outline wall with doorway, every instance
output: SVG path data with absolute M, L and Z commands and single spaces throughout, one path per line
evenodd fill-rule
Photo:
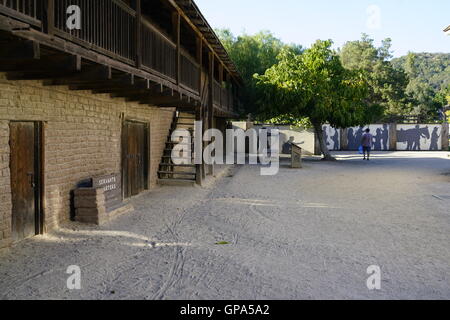
M 150 124 L 150 140 L 149 182 L 150 188 L 156 185 L 158 168 L 173 118 L 174 109 L 161 109 L 149 106 L 126 102 L 122 99 L 113 99 L 107 94 L 95 95 L 88 91 L 71 91 L 66 87 L 53 87 L 45 86 L 39 81 L 8 81 L 4 74 L 0 74 L 0 247 L 9 246 L 11 211 L 11 201 L 9 167 L 9 120 L 44 121 L 45 175 L 44 179 L 45 189 L 45 230 L 51 230 L 61 222 L 70 219 L 70 193 L 80 181 L 95 176 L 121 172 L 121 130 L 123 118 L 133 119 Z

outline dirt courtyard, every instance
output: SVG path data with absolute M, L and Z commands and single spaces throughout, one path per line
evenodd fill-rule
M 450 160 L 448 152 L 426 153 L 376 153 L 371 162 L 364 162 L 357 154 L 337 153 L 338 162 L 305 161 L 303 170 L 282 168 L 277 176 L 260 176 L 259 166 L 240 166 L 232 168 L 220 179 L 206 187 L 160 187 L 131 201 L 136 210 L 101 228 L 76 224 L 70 224 L 53 233 L 27 240 L 0 255 L 0 299 L 288 299 L 450 299 Z M 372 265 L 381 267 L 381 290 L 369 291 L 366 285 L 367 268 Z M 68 290 L 67 285 L 67 267 L 75 264 L 81 268 L 81 290 Z

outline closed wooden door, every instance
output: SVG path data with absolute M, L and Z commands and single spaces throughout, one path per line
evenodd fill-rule
M 123 179 L 124 198 L 128 198 L 137 195 L 141 192 L 146 189 L 147 185 L 148 150 L 147 127 L 145 124 L 137 122 L 125 121 L 123 129 L 122 145 Z
M 13 207 L 12 212 L 12 236 L 14 241 L 18 241 L 36 235 L 39 231 L 38 199 L 39 195 L 39 134 L 38 125 L 33 122 L 12 122 L 10 125 L 10 145 L 11 149 L 10 158 L 11 180 L 12 203 Z

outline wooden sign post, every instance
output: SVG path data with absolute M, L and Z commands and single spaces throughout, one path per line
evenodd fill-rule
M 292 143 L 291 162 L 291 168 L 302 168 L 302 148 L 296 144 L 294 143 Z

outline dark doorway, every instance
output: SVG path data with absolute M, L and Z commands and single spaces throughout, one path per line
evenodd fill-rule
M 139 122 L 131 121 L 125 121 L 123 125 L 122 138 L 122 177 L 124 198 L 128 198 L 136 195 L 148 188 L 148 161 L 149 157 L 148 152 L 149 148 L 148 147 L 148 125 Z
M 10 145 L 11 149 L 10 156 L 11 183 L 12 203 L 12 239 L 16 242 L 36 235 L 42 233 L 43 220 L 42 201 L 42 124 L 38 122 L 10 122 Z

